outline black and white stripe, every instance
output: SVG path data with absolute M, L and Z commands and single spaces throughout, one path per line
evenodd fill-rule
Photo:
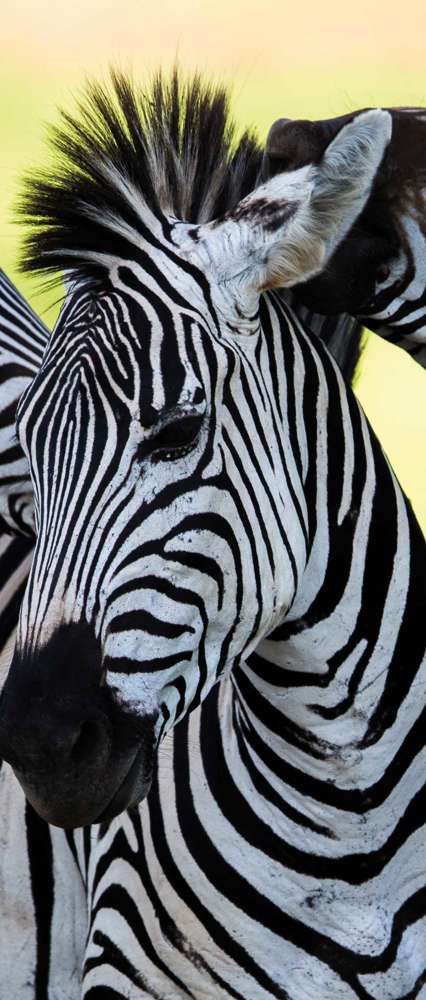
M 314 222 L 292 230 L 296 262 L 285 244 L 293 179 L 257 190 L 216 223 L 187 225 L 173 219 L 173 186 L 161 188 L 161 166 L 172 142 L 181 98 L 176 85 L 170 97 L 158 90 L 151 136 L 159 114 L 167 147 L 151 147 L 148 172 L 142 143 L 134 152 L 124 131 L 117 148 L 117 121 L 101 93 L 93 95 L 87 143 L 67 126 L 67 147 L 84 173 L 39 190 L 48 220 L 34 262 L 74 268 L 75 282 L 38 371 L 19 406 L 19 433 L 31 463 L 37 526 L 36 548 L 23 607 L 18 648 L 1 701 L 2 739 L 24 786 L 42 814 L 66 826 L 71 816 L 109 819 L 75 838 L 75 853 L 89 896 L 90 921 L 82 988 L 84 998 L 291 998 L 420 998 L 426 989 L 425 934 L 426 922 L 424 785 L 424 539 L 365 417 L 325 347 L 274 292 L 265 294 L 253 311 L 253 286 L 271 281 L 269 254 L 245 254 L 253 233 L 266 240 L 283 225 L 282 247 L 272 255 L 274 279 L 318 266 L 321 239 L 330 253 L 329 221 L 315 219 L 315 171 L 309 200 Z M 386 135 L 386 116 L 367 116 L 344 135 L 356 145 L 345 149 L 328 215 L 332 228 L 345 166 L 374 174 Z M 133 140 L 144 134 L 137 104 L 121 80 L 116 89 Z M 139 750 L 124 778 L 120 761 L 137 738 Z M 107 129 L 94 130 L 93 100 Z M 153 176 L 169 208 L 154 201 Z M 247 294 L 238 280 L 245 268 L 251 273 Z M 372 128 L 366 152 L 359 127 Z M 313 175 L 304 173 L 299 191 L 301 198 Z M 134 808 L 113 819 L 127 798 Z M 157 730 L 164 738 L 151 758 Z M 138 166 L 143 184 L 132 189 Z M 56 215 L 46 197 L 58 199 Z
M 424 634 L 419 625 L 419 601 L 424 608 L 424 546 L 409 508 L 355 400 L 348 397 L 336 368 L 277 303 L 264 303 L 263 326 L 276 328 L 271 377 L 299 366 L 303 374 L 302 404 L 313 422 L 318 415 L 313 388 L 327 397 L 327 450 L 320 420 L 317 439 L 304 450 L 302 437 L 298 462 L 305 460 L 316 501 L 307 513 L 306 530 L 311 541 L 303 584 L 283 625 L 271 633 L 252 654 L 168 735 L 160 748 L 153 788 L 139 810 L 101 828 L 91 863 L 92 923 L 85 968 L 84 995 L 96 1000 L 107 984 L 116 998 L 132 987 L 140 997 L 201 996 L 304 999 L 308 996 L 382 998 L 422 997 L 426 976 L 424 941 L 426 925 L 424 787 Z M 244 413 L 226 455 L 238 493 L 238 515 L 248 527 L 259 513 L 259 498 L 268 488 L 264 469 L 245 474 L 248 461 L 252 470 L 251 415 Z M 298 409 L 292 377 L 282 385 L 282 415 Z M 111 874 L 118 851 L 123 861 L 112 887 Z M 252 536 L 261 578 L 262 548 Z M 126 941 L 130 925 L 134 934 L 132 949 Z M 321 487 L 312 469 L 321 468 Z M 271 524 L 262 522 L 267 537 Z
M 136 884 L 140 886 L 141 872 L 129 844 L 129 820 L 125 815 L 111 838 L 110 823 L 106 825 L 101 838 L 92 836 L 89 830 L 66 835 L 45 823 L 27 803 L 10 767 L 3 762 L 0 772 L 2 831 L 2 859 L 0 887 L 2 934 L 0 940 L 1 1000 L 42 1000 L 46 997 L 63 1000 L 66 981 L 67 1000 L 79 1000 L 84 959 L 87 913 L 93 913 L 88 925 L 94 928 L 101 919 L 98 905 L 90 903 L 101 873 L 104 886 L 102 894 L 102 917 L 105 922 L 105 899 L 115 897 L 114 909 L 122 909 L 137 940 L 140 920 L 137 906 L 131 914 L 122 893 L 122 874 L 131 863 Z M 0 273 L 0 393 L 3 414 L 0 459 L 2 473 L 0 495 L 3 506 L 7 497 L 7 526 L 0 539 L 0 687 L 10 664 L 19 612 L 31 562 L 33 545 L 27 536 L 27 523 L 11 515 L 10 485 L 17 491 L 14 497 L 25 497 L 29 486 L 27 464 L 15 438 L 15 408 L 10 402 L 18 403 L 24 381 L 31 379 L 41 364 L 49 333 L 4 273 Z M 359 332 L 352 321 L 349 335 L 346 317 L 328 318 L 325 326 L 312 315 L 309 322 L 318 336 L 327 336 L 329 349 L 334 350 L 347 379 L 351 376 L 359 348 Z M 108 956 L 108 978 L 116 989 L 123 974 L 120 968 L 123 961 L 114 938 L 114 919 L 106 920 L 101 969 L 91 972 L 92 961 L 87 957 L 86 968 L 89 981 L 95 977 L 102 982 L 105 971 L 104 956 Z M 139 960 L 137 947 L 129 968 Z M 140 839 L 139 821 L 133 816 L 137 835 Z
M 0 1000 L 81 1000 L 81 973 L 87 925 L 86 898 L 83 883 L 68 840 L 62 831 L 49 827 L 26 801 L 22 790 L 7 762 L 0 762 L 0 834 L 1 848 L 0 871 Z M 19 612 L 31 565 L 34 544 L 32 491 L 27 462 L 17 441 L 15 427 L 15 410 L 21 394 L 40 367 L 49 332 L 3 272 L 0 272 L 0 508 L 2 512 L 0 519 L 0 690 L 12 658 Z
M 28 464 L 16 437 L 15 418 L 17 402 L 39 368 L 48 337 L 48 330 L 26 302 L 18 293 L 4 273 L 0 270 L 0 355 L 1 377 L 0 416 L 0 526 L 6 531 L 16 531 L 31 534 L 33 530 L 32 519 L 32 490 Z

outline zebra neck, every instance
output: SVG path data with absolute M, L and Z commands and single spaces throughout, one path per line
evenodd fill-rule
M 244 738 L 264 746 L 274 755 L 275 767 L 284 770 L 290 765 L 317 781 L 329 783 L 345 791 L 356 790 L 361 802 L 396 759 L 405 759 L 424 736 L 426 717 L 426 664 L 424 636 L 419 628 L 419 607 L 426 611 L 424 580 L 426 565 L 426 545 L 420 529 L 376 439 L 362 418 L 361 425 L 353 424 L 355 466 L 359 471 L 352 502 L 342 520 L 330 499 L 325 520 L 318 519 L 304 575 L 284 623 L 269 635 L 234 673 L 236 714 Z M 358 430 L 364 434 L 362 447 Z M 338 478 L 338 466 L 332 472 Z
M 281 795 L 285 803 L 283 822 L 285 829 L 290 809 L 291 825 L 300 822 L 304 838 L 307 825 L 341 843 L 349 840 L 353 851 L 364 849 L 366 816 L 378 806 L 391 809 L 400 777 L 403 773 L 415 788 L 424 785 L 424 774 L 418 764 L 417 753 L 424 746 L 426 726 L 426 659 L 419 650 L 406 651 L 406 657 L 384 656 L 385 630 L 376 642 L 354 636 L 338 654 L 323 663 L 323 672 L 314 678 L 306 673 L 306 684 L 301 683 L 300 672 L 301 645 L 290 642 L 276 647 L 274 657 L 269 659 L 264 645 L 233 675 L 232 724 L 224 725 L 225 743 L 232 758 L 237 752 L 240 788 L 255 786 L 262 799 L 270 799 L 273 789 Z M 388 635 L 389 646 L 395 650 L 398 627 L 395 622 L 393 642 Z M 294 668 L 294 684 L 282 681 Z M 230 693 L 224 688 L 221 700 L 231 702 Z

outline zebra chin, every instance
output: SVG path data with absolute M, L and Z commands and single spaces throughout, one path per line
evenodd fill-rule
M 151 784 L 158 740 L 159 711 L 150 711 L 136 715 L 118 702 L 110 688 L 102 683 L 102 650 L 90 626 L 84 622 L 59 627 L 44 646 L 27 655 L 16 652 L 0 698 L 0 754 L 12 767 L 29 801 L 41 817 L 51 824 L 66 828 L 74 828 L 110 819 L 139 802 L 147 795 Z
M 108 782 L 103 782 L 100 775 L 98 789 L 87 789 L 87 785 L 83 791 L 72 790 L 64 777 L 64 786 L 55 793 L 50 786 L 46 789 L 45 782 L 27 772 L 23 773 L 14 768 L 14 772 L 28 800 L 40 817 L 52 825 L 66 829 L 71 829 L 108 821 L 130 808 L 137 806 L 147 795 L 151 787 L 153 772 L 152 765 L 147 767 L 145 749 L 141 748 L 136 754 L 122 780 L 121 769 L 117 785 L 110 799 L 111 783 L 111 774 L 108 774 Z M 106 798 L 102 797 L 105 804 L 100 809 L 99 788 L 108 789 Z M 90 798 L 87 797 L 87 790 L 91 791 Z

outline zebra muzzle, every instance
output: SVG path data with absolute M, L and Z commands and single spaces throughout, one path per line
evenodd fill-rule
M 0 753 L 11 765 L 27 797 L 38 813 L 48 822 L 65 828 L 82 826 L 112 817 L 142 799 L 148 792 L 152 778 L 156 744 L 156 717 L 154 712 L 136 718 L 118 704 L 111 690 L 102 683 L 101 657 L 92 636 L 92 661 L 83 665 L 70 641 L 78 636 L 78 626 L 60 626 L 60 643 L 57 634 L 40 650 L 26 657 L 16 652 L 0 700 Z M 86 638 L 88 626 L 83 625 Z

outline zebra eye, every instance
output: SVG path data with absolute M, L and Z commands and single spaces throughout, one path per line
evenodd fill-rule
M 382 283 L 388 279 L 390 274 L 390 267 L 387 265 L 382 265 L 378 270 L 376 274 L 376 280 L 378 283 Z
M 195 445 L 203 422 L 203 416 L 198 414 L 188 414 L 169 421 L 154 434 L 149 441 L 149 450 L 154 461 L 161 461 L 177 459 L 190 452 Z

